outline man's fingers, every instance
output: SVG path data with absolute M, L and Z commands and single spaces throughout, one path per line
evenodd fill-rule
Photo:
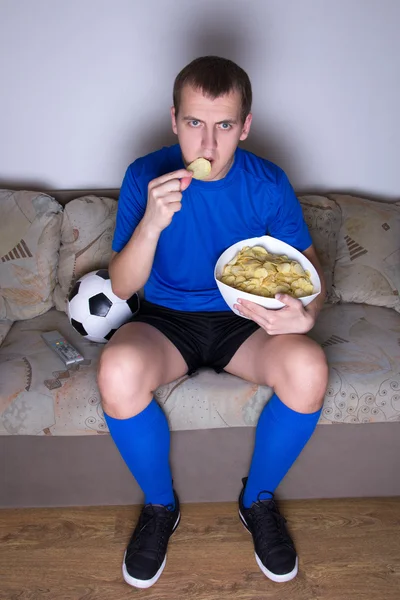
M 181 203 L 182 198 L 182 194 L 179 192 L 171 192 L 165 195 L 160 199 L 164 204 L 169 205 L 172 203 L 178 202 Z
M 277 315 L 273 314 L 277 311 L 270 310 L 258 305 L 256 305 L 263 310 L 259 311 L 258 309 L 252 310 L 241 303 L 233 306 L 244 316 L 252 320 L 256 323 L 269 335 L 276 335 L 280 333 L 279 326 L 278 329 L 275 320 Z M 254 303 L 250 303 L 251 305 Z
M 154 198 L 158 198 L 164 196 L 170 192 L 179 191 L 181 192 L 188 188 L 192 180 L 192 177 L 184 177 L 181 179 L 170 179 L 161 184 L 151 188 L 151 191 Z
M 192 173 L 185 169 L 181 169 L 176 171 L 163 175 L 153 180 L 149 184 L 149 189 L 152 189 L 170 180 L 174 180 L 175 179 L 179 180 L 185 178 L 192 178 Z
M 180 192 L 181 188 L 181 181 L 178 179 L 172 179 L 159 185 L 152 189 L 151 193 L 152 193 L 153 198 L 158 198 L 166 196 L 169 192 Z
M 269 327 L 271 318 L 273 320 L 273 314 L 269 314 L 274 312 L 254 303 L 246 301 L 241 301 L 234 306 L 240 313 L 254 321 L 262 327 L 265 328 Z
M 287 294 L 276 294 L 275 298 L 287 306 L 291 307 L 295 307 L 299 308 L 299 305 L 303 306 L 302 305 L 301 301 L 297 298 L 295 298 Z
M 240 299 L 238 302 L 239 307 L 243 308 L 248 311 L 253 315 L 256 315 L 264 320 L 268 322 L 274 315 L 275 311 L 266 308 L 256 303 L 246 300 Z
M 262 327 L 268 334 L 270 329 L 270 325 L 268 321 L 264 316 L 254 312 L 245 309 L 245 312 L 241 311 L 243 314 L 255 322 L 261 327 Z
M 189 186 L 192 180 L 192 177 L 184 177 L 180 180 L 181 182 L 181 191 L 185 191 Z
M 168 203 L 168 208 L 169 208 L 175 213 L 181 210 L 182 206 L 181 202 L 173 202 L 169 204 Z

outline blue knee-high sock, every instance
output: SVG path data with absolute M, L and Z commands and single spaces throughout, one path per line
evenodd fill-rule
M 301 452 L 314 431 L 322 409 L 310 414 L 299 413 L 288 407 L 274 394 L 265 407 L 262 412 L 257 426 L 254 451 L 243 499 L 244 506 L 248 508 L 257 500 L 260 492 L 267 491 L 273 493 Z M 260 494 L 260 500 L 270 498 L 270 494 Z
M 171 470 L 169 465 L 170 433 L 168 424 L 165 414 L 154 399 L 139 415 L 126 419 L 116 419 L 104 414 L 110 433 L 116 446 L 145 495 L 145 503 L 160 504 L 165 506 L 170 505 L 174 506 L 175 502 L 173 492 Z

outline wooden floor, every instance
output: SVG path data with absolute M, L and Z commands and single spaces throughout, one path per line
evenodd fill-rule
M 124 550 L 140 507 L 109 507 L 0 510 L 0 599 L 5 600 L 121 600 L 133 598 L 155 600 L 259 600 L 270 599 L 301 600 L 400 600 L 400 498 L 305 501 L 281 502 L 281 510 L 288 520 L 299 554 L 299 576 L 289 583 L 277 584 L 267 579 L 256 565 L 250 536 L 238 520 L 236 503 L 202 504 L 183 505 L 181 525 L 171 538 L 165 571 L 155 586 L 143 591 L 130 587 L 122 580 L 121 565 Z

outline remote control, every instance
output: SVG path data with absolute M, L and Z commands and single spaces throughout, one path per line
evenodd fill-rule
M 58 331 L 54 330 L 49 332 L 42 333 L 41 336 L 46 343 L 58 356 L 62 360 L 66 366 L 82 362 L 84 358 L 78 351 L 78 350 L 69 343 Z

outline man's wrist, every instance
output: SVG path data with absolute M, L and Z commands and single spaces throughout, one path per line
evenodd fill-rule
M 142 220 L 138 226 L 138 234 L 143 237 L 150 240 L 158 240 L 160 236 L 161 232 L 161 230 L 153 225 L 152 223 L 146 222 L 143 218 Z
M 314 321 L 315 322 L 318 316 L 324 305 L 325 299 L 325 290 L 322 290 L 320 294 L 306 307 L 306 311 L 313 317 Z

